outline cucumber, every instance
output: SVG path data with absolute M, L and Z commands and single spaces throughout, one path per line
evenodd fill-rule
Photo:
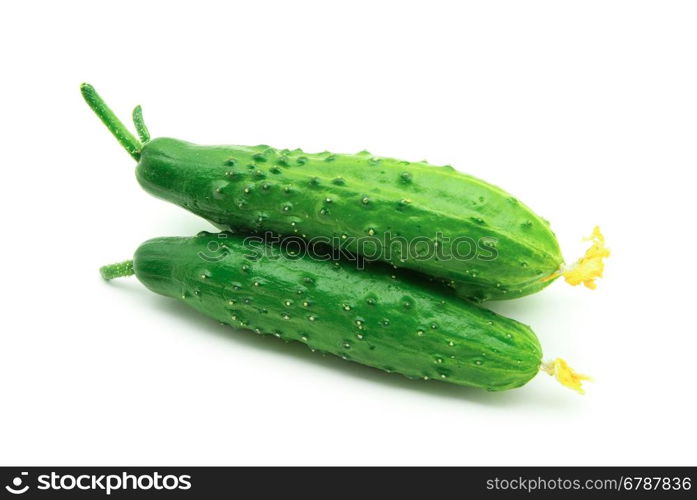
M 436 167 L 423 162 L 410 162 L 374 156 L 366 152 L 356 154 L 306 153 L 299 149 L 281 150 L 265 146 L 201 146 L 170 138 L 150 139 L 138 106 L 134 118 L 142 144 L 118 120 L 90 85 L 83 84 L 82 91 L 88 103 L 137 162 L 136 175 L 142 187 L 151 194 L 179 205 L 207 219 L 220 228 L 231 228 L 288 235 L 296 234 L 310 240 L 319 239 L 350 254 L 357 254 L 434 277 L 452 287 L 458 295 L 475 302 L 521 297 L 541 290 L 561 275 L 563 260 L 557 240 L 548 223 L 520 201 L 499 188 L 446 166 Z
M 145 190 L 156 196 L 173 202 L 209 220 L 218 226 L 284 234 L 298 234 L 309 239 L 322 237 L 352 254 L 360 254 L 442 279 L 466 298 L 477 301 L 518 297 L 539 291 L 553 281 L 544 279 L 560 269 L 562 258 L 557 241 L 547 225 L 524 205 L 497 188 L 448 168 L 375 157 L 365 154 L 350 155 L 310 154 L 267 147 L 199 146 L 173 139 L 159 138 L 144 144 L 136 171 L 137 180 Z M 415 241 L 414 248 L 399 248 Z
M 554 372 L 553 365 L 542 365 L 540 342 L 529 327 L 459 299 L 441 287 L 429 286 L 406 271 L 397 271 L 381 263 L 370 263 L 364 270 L 344 261 L 327 262 L 327 255 L 300 246 L 296 239 L 294 245 L 269 245 L 229 232 L 214 234 L 203 232 L 193 238 L 158 238 L 145 242 L 136 251 L 133 260 L 102 268 L 102 276 L 108 279 L 133 274 L 152 292 L 176 299 L 221 322 L 262 334 L 271 334 L 286 341 L 298 341 L 317 351 L 328 353 L 365 365 L 415 378 L 429 379 L 498 391 L 521 387 L 542 369 Z
M 284 340 L 301 342 L 313 349 L 411 378 L 427 378 L 496 391 L 522 386 L 541 370 L 541 349 L 537 338 L 527 326 L 460 300 L 438 287 L 430 287 L 381 264 L 369 264 L 365 270 L 345 262 L 323 262 L 321 256 L 294 252 L 296 246 L 270 245 L 261 247 L 247 243 L 243 236 L 230 233 L 211 234 L 203 232 L 194 238 L 158 238 L 145 242 L 136 251 L 131 265 L 127 262 L 103 268 L 102 274 L 107 278 L 134 273 L 145 286 L 156 293 L 177 299 L 218 321 L 260 333 L 272 334 Z

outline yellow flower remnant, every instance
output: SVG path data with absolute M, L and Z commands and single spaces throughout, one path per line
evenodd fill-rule
M 592 246 L 587 250 L 585 255 L 569 268 L 555 273 L 543 279 L 545 282 L 563 275 L 566 282 L 573 286 L 577 286 L 581 283 L 589 289 L 595 289 L 597 286 L 595 279 L 603 277 L 604 265 L 604 259 L 610 256 L 610 251 L 605 245 L 605 239 L 597 225 L 593 231 L 590 237 L 584 238 L 584 241 L 593 241 Z
M 592 381 L 591 377 L 587 375 L 577 373 L 570 367 L 566 361 L 560 358 L 558 358 L 553 361 L 542 363 L 541 370 L 554 377 L 563 385 L 578 392 L 580 394 L 585 394 L 582 385 L 583 381 Z

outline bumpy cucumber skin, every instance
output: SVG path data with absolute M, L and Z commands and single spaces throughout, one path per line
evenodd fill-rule
M 139 247 L 134 256 L 135 274 L 145 286 L 157 293 L 180 300 L 210 317 L 233 326 L 275 335 L 287 341 L 300 341 L 313 349 L 387 371 L 400 373 L 411 378 L 427 378 L 497 391 L 521 387 L 538 373 L 541 361 L 541 348 L 535 335 L 527 326 L 461 300 L 441 287 L 432 287 L 395 274 L 389 266 L 373 262 L 366 270 L 357 269 L 354 264 L 318 261 L 306 255 L 293 257 L 280 247 L 268 245 L 263 253 L 253 249 L 239 236 L 228 233 L 214 234 L 202 233 L 194 238 L 161 238 L 150 240 Z
M 454 288 L 460 296 L 475 301 L 515 298 L 537 292 L 552 282 L 542 280 L 558 271 L 563 261 L 557 241 L 547 222 L 509 194 L 494 186 L 456 171 L 450 166 L 437 167 L 421 162 L 414 163 L 372 156 L 367 152 L 349 155 L 325 153 L 309 154 L 299 150 L 279 150 L 265 146 L 200 146 L 170 138 L 158 138 L 144 145 L 137 169 L 137 178 L 144 189 L 206 218 L 221 228 L 237 228 L 313 237 L 343 238 L 349 251 L 359 253 L 354 238 L 371 238 L 371 257 L 438 278 Z M 382 242 L 385 232 L 407 241 L 428 240 L 434 245 L 439 234 L 438 253 L 425 256 L 392 254 Z M 460 237 L 476 242 L 478 257 L 466 259 L 452 258 L 455 239 Z M 461 254 L 468 254 L 469 242 L 458 246 Z

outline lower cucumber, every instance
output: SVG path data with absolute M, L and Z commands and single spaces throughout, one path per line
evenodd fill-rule
M 382 264 L 372 264 L 363 271 L 351 263 L 322 261 L 321 255 L 305 253 L 306 249 L 281 245 L 252 245 L 241 236 L 230 233 L 211 234 L 204 232 L 193 238 L 157 238 L 145 242 L 136 251 L 133 260 L 102 268 L 102 275 L 107 279 L 134 273 L 143 284 L 154 292 L 179 300 L 208 316 L 224 323 L 265 334 L 272 334 L 284 340 L 302 342 L 312 349 L 411 378 L 435 379 L 460 385 L 499 391 L 523 386 L 540 371 L 542 353 L 538 339 L 529 327 L 459 299 L 437 286 L 431 286 Z

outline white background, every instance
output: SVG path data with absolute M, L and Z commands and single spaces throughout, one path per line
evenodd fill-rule
M 111 2 L 5 2 L 0 9 L 2 72 L 0 83 L 2 257 L 0 339 L 0 464 L 596 464 L 695 464 L 695 362 L 697 355 L 694 193 L 697 127 L 697 7 L 693 1 L 520 1 L 519 2 Z M 83 102 L 77 88 L 82 81 L 92 82 L 123 119 L 140 102 L 153 136 L 171 136 L 202 143 L 266 144 L 350 153 L 366 148 L 376 154 L 452 165 L 506 188 L 551 221 L 569 262 L 583 253 L 580 239 L 599 223 L 614 254 L 596 292 L 556 283 L 538 295 L 493 306 L 497 310 L 533 326 L 549 358 L 560 356 L 597 379 L 583 398 L 541 374 L 523 389 L 491 394 L 433 382 L 416 382 L 310 352 L 305 347 L 226 328 L 144 288 L 134 279 L 107 284 L 98 277 L 98 266 L 128 258 L 140 242 L 158 235 L 190 235 L 211 226 L 181 209 L 150 197 L 135 183 L 133 163 Z

